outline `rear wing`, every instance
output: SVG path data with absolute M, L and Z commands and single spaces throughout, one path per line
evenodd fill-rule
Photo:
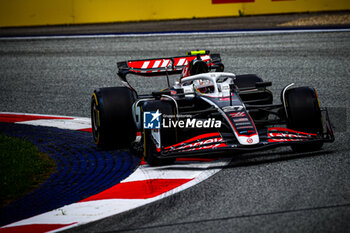
M 195 59 L 199 56 L 203 61 L 207 63 L 209 70 L 223 71 L 224 67 L 221 61 L 220 54 L 212 54 L 208 51 L 195 51 L 188 53 L 189 55 L 185 56 L 174 57 L 166 58 L 156 58 L 141 60 L 135 60 L 119 62 L 117 63 L 118 69 L 118 76 L 123 80 L 121 81 L 126 82 L 126 75 L 130 73 L 135 75 L 146 76 L 160 76 L 177 74 L 181 74 L 184 67 L 190 62 Z

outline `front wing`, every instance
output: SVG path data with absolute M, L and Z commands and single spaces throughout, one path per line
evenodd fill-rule
M 240 152 L 244 152 L 261 150 L 281 146 L 287 146 L 295 144 L 300 144 L 314 142 L 334 142 L 334 136 L 329 120 L 327 112 L 325 112 L 324 118 L 324 126 L 323 133 L 315 134 L 302 132 L 282 127 L 275 127 L 265 128 L 258 131 L 260 142 L 254 145 L 241 145 L 235 138 L 233 134 L 222 134 L 218 132 L 202 134 L 171 146 L 161 148 L 159 155 L 159 158 L 186 156 L 208 155 L 213 153 L 234 152 L 232 151 Z

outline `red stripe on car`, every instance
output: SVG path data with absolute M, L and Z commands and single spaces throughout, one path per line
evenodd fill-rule
M 195 141 L 201 139 L 212 137 L 216 137 L 221 135 L 218 133 L 208 133 L 206 134 L 200 135 L 184 141 L 171 146 L 166 147 L 163 149 L 171 149 L 169 148 L 174 147 L 181 146 L 183 144 Z

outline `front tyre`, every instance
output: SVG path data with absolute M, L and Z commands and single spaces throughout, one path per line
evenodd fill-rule
M 126 87 L 110 87 L 106 88 L 101 88 L 94 91 L 91 100 L 91 111 L 92 131 L 94 140 L 97 146 L 102 149 L 117 149 L 126 148 L 136 139 L 136 127 L 133 121 L 132 112 L 132 105 L 135 101 L 136 97 L 133 91 Z
M 291 129 L 303 132 L 318 134 L 322 134 L 323 129 L 322 122 L 321 113 L 318 99 L 317 94 L 315 89 L 310 87 L 297 87 L 299 88 L 288 89 L 285 94 L 285 104 L 287 112 L 287 127 Z M 291 146 L 294 152 L 298 152 L 315 151 L 321 149 L 323 142 L 307 142 L 309 143 L 297 144 Z

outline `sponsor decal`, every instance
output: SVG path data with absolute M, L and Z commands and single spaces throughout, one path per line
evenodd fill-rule
M 251 144 L 252 142 L 253 144 L 253 139 L 251 138 L 247 138 L 247 143 Z
M 239 111 L 243 110 L 244 107 L 240 105 L 236 105 L 238 106 L 226 106 L 221 109 L 225 112 Z
M 242 117 L 246 117 L 246 116 L 245 112 L 233 112 L 235 113 L 230 113 L 230 116 L 234 118 Z
M 234 122 L 245 122 L 250 120 L 247 118 L 240 118 L 238 119 L 233 119 Z
M 228 97 L 224 98 L 221 98 L 218 100 L 223 101 L 230 101 L 230 98 Z
M 239 134 L 253 134 L 254 132 L 254 130 L 244 130 L 239 132 L 241 133 Z
M 207 149 L 211 149 L 224 146 L 228 146 L 224 143 L 222 143 L 223 139 L 221 138 L 212 138 L 203 141 L 195 142 L 176 148 L 172 148 L 172 150 L 182 150 L 182 152 L 194 151 L 198 150 Z M 217 141 L 217 144 L 211 144 L 212 143 L 216 143 Z M 206 144 L 210 144 L 210 145 L 206 145 Z
M 304 132 L 296 131 L 291 129 L 279 127 L 272 127 L 274 128 L 269 128 L 269 132 L 274 131 L 283 131 L 296 134 L 299 134 L 311 136 L 316 136 L 317 134 L 306 133 Z
M 291 134 L 281 133 L 268 133 L 268 137 L 276 137 L 291 138 L 309 138 L 308 136 L 302 135 Z
M 239 133 L 242 134 L 250 134 L 254 133 L 254 130 L 240 130 Z
M 306 141 L 306 139 L 268 139 L 268 142 L 285 142 L 300 141 Z
M 236 130 L 241 129 L 246 129 L 255 128 L 252 126 L 241 126 L 236 128 L 238 129 Z
M 238 123 L 234 124 L 237 126 L 244 125 L 251 125 L 251 123 L 249 122 L 244 122 L 240 123 Z
M 194 142 L 197 142 L 201 140 L 202 141 L 207 138 L 210 137 L 219 137 L 220 135 L 221 134 L 217 132 L 215 133 L 208 133 L 200 135 L 197 136 L 184 141 L 171 146 L 165 147 L 165 149 L 168 149 L 182 146 L 182 145 Z
M 144 112 L 144 129 L 160 129 L 161 125 L 161 114 L 158 109 L 156 112 Z
M 306 134 L 304 135 L 297 134 L 283 133 L 268 133 L 268 137 L 269 137 L 268 141 L 271 142 L 284 142 L 301 141 L 305 141 L 307 140 L 313 136 L 315 136 L 311 134 L 309 135 Z

